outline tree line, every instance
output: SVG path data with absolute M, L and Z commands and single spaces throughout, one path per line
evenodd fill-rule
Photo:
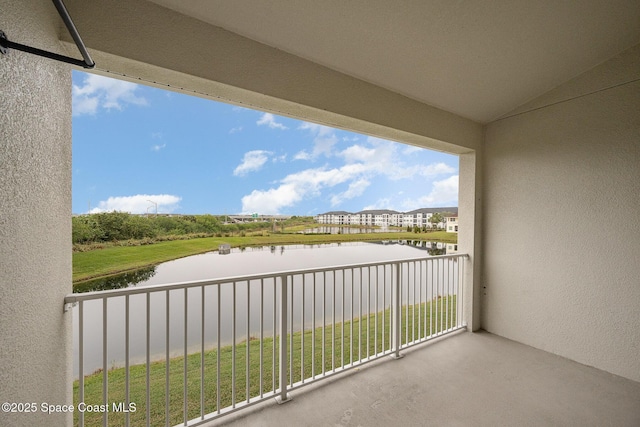
M 129 240 L 156 239 L 161 237 L 195 235 L 199 237 L 232 235 L 232 234 L 263 230 L 271 230 L 274 224 L 267 222 L 225 223 L 223 216 L 207 215 L 151 216 L 144 216 L 115 211 L 111 212 L 76 216 L 72 217 L 72 238 L 74 244 L 96 243 Z M 297 217 L 293 217 L 285 222 L 296 223 Z

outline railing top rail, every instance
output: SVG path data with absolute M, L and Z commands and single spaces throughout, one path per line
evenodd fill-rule
M 243 282 L 268 278 L 273 278 L 282 276 L 306 274 L 313 274 L 327 271 L 379 266 L 384 265 L 418 261 L 457 258 L 468 258 L 468 254 L 456 254 L 408 258 L 374 262 L 370 262 L 322 267 L 279 271 L 268 273 L 263 273 L 219 278 L 194 281 L 179 282 L 161 285 L 148 285 L 144 286 L 110 290 L 81 293 L 73 293 L 66 296 L 64 300 L 64 304 L 72 304 L 82 301 L 101 299 L 129 295 L 142 294 L 195 287 L 215 285 L 237 282 Z

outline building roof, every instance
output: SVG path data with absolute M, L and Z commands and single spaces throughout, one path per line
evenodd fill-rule
M 405 213 L 407 214 L 430 213 L 453 213 L 457 214 L 458 210 L 458 207 L 438 207 L 434 208 L 421 208 L 407 212 Z

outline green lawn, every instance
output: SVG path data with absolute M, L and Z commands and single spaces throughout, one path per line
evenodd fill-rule
M 324 371 L 329 372 L 351 362 L 352 352 L 354 361 L 389 349 L 389 310 L 377 313 L 377 340 L 375 335 L 376 315 L 372 314 L 343 324 L 335 324 L 335 331 L 331 325 L 325 328 L 325 351 L 322 355 L 322 327 L 315 329 L 315 342 L 312 329 L 295 333 L 287 339 L 293 339 L 293 376 L 287 373 L 288 381 L 297 382 L 301 380 L 303 370 L 305 378 L 310 378 L 315 363 L 315 375 L 322 375 L 324 356 Z M 220 369 L 218 370 L 218 353 L 215 349 L 204 352 L 204 366 L 201 363 L 201 353 L 188 355 L 186 361 L 187 407 L 187 419 L 200 417 L 201 384 L 200 375 L 204 367 L 204 414 L 214 412 L 219 408 L 231 406 L 234 391 L 232 346 L 227 346 L 220 349 Z M 235 402 L 241 402 L 247 399 L 246 390 L 248 384 L 250 397 L 260 396 L 260 348 L 263 348 L 263 394 L 277 389 L 279 376 L 277 359 L 279 352 L 278 337 L 275 344 L 276 366 L 274 376 L 272 372 L 274 339 L 270 337 L 262 340 L 252 339 L 236 345 L 235 362 Z M 404 345 L 408 332 L 409 342 L 420 327 L 423 337 L 426 324 L 427 336 L 456 325 L 456 296 L 449 296 L 425 303 L 403 307 L 401 339 Z M 184 387 L 185 357 L 177 357 L 169 360 L 169 414 L 170 426 L 184 422 Z M 150 426 L 165 425 L 165 404 L 166 400 L 165 383 L 167 364 L 163 361 L 150 363 Z M 131 426 L 145 425 L 146 415 L 146 365 L 130 366 L 130 401 L 136 403 L 137 411 L 129 415 Z M 116 368 L 108 371 L 108 402 L 125 402 L 125 368 Z M 85 377 L 85 404 L 102 404 L 103 372 L 98 372 Z M 85 426 L 102 426 L 102 413 L 85 413 Z M 109 426 L 125 426 L 125 416 L 121 413 L 109 412 Z M 77 380 L 74 384 L 74 403 L 77 408 L 79 384 Z M 249 345 L 249 380 L 246 376 L 247 345 Z M 301 358 L 301 347 L 304 340 L 305 358 Z M 78 425 L 78 411 L 73 414 Z M 290 347 L 286 360 L 290 360 L 291 352 Z
M 452 242 L 456 242 L 458 236 L 454 233 L 439 232 L 419 233 L 398 232 L 391 233 L 349 234 L 323 235 L 281 234 L 271 234 L 248 236 L 218 237 L 168 241 L 142 246 L 115 246 L 84 252 L 73 252 L 73 284 L 87 279 L 102 277 L 153 265 L 183 257 L 216 250 L 221 243 L 229 243 L 232 247 L 295 244 L 309 244 L 354 241 L 397 240 L 422 240 Z

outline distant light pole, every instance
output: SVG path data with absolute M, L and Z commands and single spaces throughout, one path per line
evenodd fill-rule
M 155 215 L 157 218 L 158 212 L 158 204 L 155 202 L 150 200 L 146 200 L 149 202 L 155 205 Z

